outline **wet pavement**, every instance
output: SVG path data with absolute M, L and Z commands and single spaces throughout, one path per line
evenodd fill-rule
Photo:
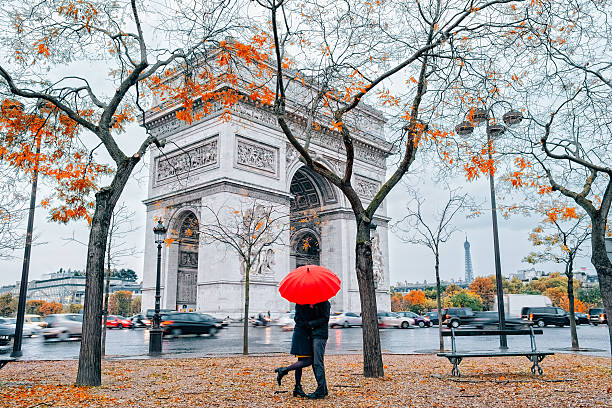
M 221 330 L 216 336 L 182 336 L 178 338 L 163 338 L 163 356 L 180 358 L 235 354 L 242 353 L 242 326 L 236 325 Z M 437 326 L 432 328 L 380 329 L 380 335 L 383 352 L 397 354 L 409 354 L 432 353 L 437 351 L 438 339 Z M 119 330 L 115 329 L 107 331 L 107 356 L 114 358 L 147 358 L 149 334 L 145 329 Z M 45 342 L 39 337 L 24 339 L 22 360 L 43 360 L 78 359 L 80 340 L 61 342 L 55 341 Z M 250 327 L 249 332 L 249 347 L 251 353 L 285 353 L 289 351 L 292 333 L 283 331 L 277 326 L 269 327 Z M 610 349 L 607 326 L 583 326 L 577 328 L 582 354 L 601 356 L 610 356 Z M 327 350 L 328 354 L 341 354 L 360 353 L 362 349 L 362 330 L 358 328 L 330 329 Z M 571 342 L 569 328 L 546 327 L 543 335 L 535 336 L 538 350 L 568 353 Z M 499 345 L 498 337 L 457 338 L 457 349 L 466 351 L 477 350 L 496 350 Z M 508 336 L 508 343 L 511 350 L 529 350 L 529 336 Z M 445 338 L 446 347 L 450 349 L 450 340 Z

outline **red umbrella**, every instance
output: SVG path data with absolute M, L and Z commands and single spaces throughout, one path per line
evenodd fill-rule
M 279 291 L 282 297 L 293 303 L 302 304 L 313 304 L 325 301 L 336 295 L 340 289 L 341 285 L 340 279 L 332 272 L 328 269 L 317 265 L 305 265 L 299 267 L 292 271 L 280 282 Z

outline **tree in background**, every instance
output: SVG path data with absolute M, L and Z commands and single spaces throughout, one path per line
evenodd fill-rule
M 468 307 L 475 311 L 481 311 L 483 308 L 483 302 L 481 297 L 473 292 L 465 289 L 461 289 L 453 294 L 450 298 L 451 302 L 454 307 Z
M 426 304 L 426 297 L 424 292 L 420 290 L 413 290 L 404 296 L 404 299 L 410 311 L 414 312 L 418 314 L 421 314 L 425 308 Z
M 434 270 L 436 282 L 438 318 L 442 322 L 442 308 L 440 274 L 439 270 L 441 245 L 447 242 L 457 230 L 452 221 L 457 214 L 467 209 L 468 205 L 468 194 L 459 195 L 457 190 L 448 189 L 448 198 L 442 208 L 438 209 L 432 214 L 426 214 L 423 209 L 424 201 L 416 191 L 411 192 L 411 200 L 407 206 L 407 214 L 393 226 L 401 241 L 416 245 L 421 245 L 429 248 L 434 257 Z M 442 325 L 439 324 L 439 341 L 440 351 L 444 351 L 444 343 L 442 335 Z
M 140 313 L 142 310 L 142 296 L 138 295 L 137 296 L 133 296 L 131 304 L 131 314 Z
M 120 279 L 126 281 L 136 282 L 138 279 L 138 277 L 135 271 L 130 269 L 123 269 L 123 268 L 119 270 L 114 270 L 111 275 L 112 278 L 115 278 Z M 134 215 L 133 211 L 132 213 L 132 217 Z M 134 229 L 129 230 L 133 232 Z M 129 219 L 133 220 L 133 217 Z M 131 255 L 134 252 L 130 252 Z
M 8 292 L 0 295 L 0 316 L 12 316 L 16 313 L 17 309 L 17 305 L 18 299 L 12 293 Z
M 46 316 L 51 314 L 55 314 L 62 313 L 64 308 L 62 304 L 58 302 L 44 302 L 39 306 L 39 311 L 41 315 Z
M 126 317 L 131 316 L 132 292 L 130 291 L 116 291 L 110 295 L 109 300 L 109 313 L 115 315 L 120 315 Z
M 482 303 L 484 310 L 490 310 L 494 303 L 496 291 L 494 280 L 489 277 L 477 277 L 471 282 L 469 286 L 469 290 L 477 295 L 482 299 Z
M 190 229 L 190 233 L 197 234 L 204 238 L 205 242 L 220 244 L 227 251 L 231 251 L 231 256 L 238 256 L 244 277 L 243 340 L 243 354 L 248 355 L 249 298 L 250 281 L 254 273 L 264 275 L 270 272 L 274 261 L 275 248 L 287 244 L 283 241 L 283 237 L 289 230 L 289 223 L 288 214 L 282 208 L 267 202 L 261 202 L 244 194 L 235 205 L 223 205 L 217 208 L 207 205 L 203 206 L 202 219 L 199 225 L 195 225 Z M 305 249 L 311 243 L 303 242 Z
M 26 313 L 29 314 L 41 315 L 40 308 L 46 302 L 42 300 L 30 300 L 26 302 Z
M 592 307 L 600 307 L 602 304 L 601 294 L 598 286 L 590 288 L 580 288 L 578 291 L 578 299 L 582 302 L 591 306 Z
M 71 313 L 76 314 L 81 313 L 81 312 L 83 309 L 83 305 L 73 303 L 68 305 L 64 308 L 66 313 Z

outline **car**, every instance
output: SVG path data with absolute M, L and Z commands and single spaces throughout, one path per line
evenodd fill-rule
M 44 320 L 48 323 L 48 327 L 42 330 L 41 333 L 45 340 L 56 339 L 63 341 L 72 338 L 80 338 L 82 334 L 82 327 L 83 315 L 79 314 L 53 314 L 45 317 Z
M 589 317 L 590 323 L 596 326 L 599 324 L 604 324 L 608 323 L 607 316 L 607 315 L 604 308 L 591 308 L 589 311 L 588 315 Z
M 487 329 L 497 329 L 499 326 L 499 316 L 498 312 L 494 311 L 486 311 L 482 312 L 474 312 L 476 316 L 472 320 L 470 324 L 476 328 Z M 520 329 L 527 328 L 532 323 L 522 319 L 514 317 L 506 317 L 504 321 L 505 321 L 505 329 Z
M 22 337 L 31 337 L 36 334 L 40 331 L 40 327 L 37 325 L 29 323 L 24 319 L 22 331 Z M 5 317 L 1 319 L 3 319 L 6 324 L 12 325 L 14 330 L 16 329 L 16 318 L 12 317 Z
M 416 325 L 422 328 L 425 327 L 430 327 L 432 326 L 432 322 L 424 316 L 419 315 L 413 312 L 407 311 L 403 311 L 401 312 L 395 312 L 399 315 L 405 317 L 411 318 L 415 320 L 415 325 Z
M 0 318 L 0 346 L 5 346 L 9 344 L 14 337 L 15 333 L 15 325 L 7 318 Z
M 476 316 L 472 309 L 468 307 L 454 307 L 448 308 L 442 311 L 443 324 L 447 325 L 450 329 L 451 327 L 456 328 L 462 325 L 469 325 Z
M 429 320 L 430 321 L 432 325 L 437 325 L 439 324 L 438 313 L 437 311 L 433 311 L 425 314 L 425 318 Z
M 120 329 L 127 328 L 134 328 L 134 325 L 132 321 L 122 316 L 118 315 L 108 315 L 107 318 L 107 322 L 106 324 L 107 328 L 116 328 Z
M 346 328 L 354 326 L 362 326 L 362 318 L 356 313 L 351 312 L 347 312 L 339 313 L 341 312 L 336 312 L 331 314 L 329 321 L 329 327 L 333 328 L 338 327 L 342 327 Z
M 216 322 L 219 326 L 221 328 L 227 327 L 229 324 L 229 320 L 227 319 L 221 319 L 208 314 L 203 313 L 199 313 L 201 314 L 207 318 Z
M 556 307 L 523 307 L 521 311 L 521 317 L 523 320 L 533 322 L 539 327 L 544 327 L 547 325 L 555 325 L 559 327 L 567 326 L 570 324 L 569 319 L 569 314 L 563 309 Z
M 588 325 L 590 323 L 588 315 L 584 313 L 576 312 L 575 313 L 575 317 L 576 323 L 577 325 L 586 324 Z
M 150 319 L 146 318 L 145 314 L 140 313 L 142 314 L 137 314 L 129 318 L 130 322 L 131 321 L 134 328 L 146 328 L 150 327 L 152 323 Z
M 181 312 L 164 315 L 162 317 L 161 327 L 164 335 L 170 335 L 176 337 L 185 334 L 209 334 L 213 336 L 218 332 L 221 327 L 221 324 L 203 314 L 195 312 Z
M 44 320 L 42 316 L 33 314 L 25 314 L 24 317 L 24 322 L 26 322 L 29 324 L 37 325 L 40 329 L 47 327 L 48 324 Z
M 289 312 L 281 315 L 274 321 L 276 325 L 279 325 L 283 331 L 293 331 L 295 327 L 295 322 L 294 320 L 295 312 Z
M 392 312 L 380 312 L 377 314 L 378 318 L 378 323 L 379 327 L 392 327 L 401 328 L 405 329 L 415 324 L 414 319 L 407 317 L 400 316 L 396 313 Z
M 152 320 L 155 313 L 155 309 L 147 309 L 145 313 L 145 317 L 148 319 Z M 161 314 L 159 315 L 164 315 L 174 313 L 176 312 L 176 310 L 168 309 L 160 309 L 159 313 Z

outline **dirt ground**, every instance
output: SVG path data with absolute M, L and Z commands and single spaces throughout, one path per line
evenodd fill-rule
M 459 379 L 450 376 L 451 365 L 446 359 L 431 355 L 384 355 L 385 377 L 381 379 L 367 379 L 362 376 L 361 355 L 330 356 L 325 359 L 330 397 L 323 400 L 310 401 L 292 397 L 293 375 L 286 376 L 281 387 L 276 386 L 274 368 L 294 362 L 292 356 L 223 357 L 190 359 L 112 360 L 103 362 L 103 385 L 99 387 L 76 387 L 72 385 L 76 377 L 77 361 L 11 362 L 0 371 L 0 407 L 247 407 L 251 408 L 280 406 L 305 407 L 487 407 L 612 407 L 612 378 L 610 374 L 610 360 L 606 358 L 560 354 L 543 360 L 544 375 L 540 377 L 530 374 L 530 362 L 524 357 L 475 359 L 465 359 L 461 365 L 462 375 Z M 303 384 L 306 392 L 314 392 L 315 384 L 311 368 L 304 372 Z

